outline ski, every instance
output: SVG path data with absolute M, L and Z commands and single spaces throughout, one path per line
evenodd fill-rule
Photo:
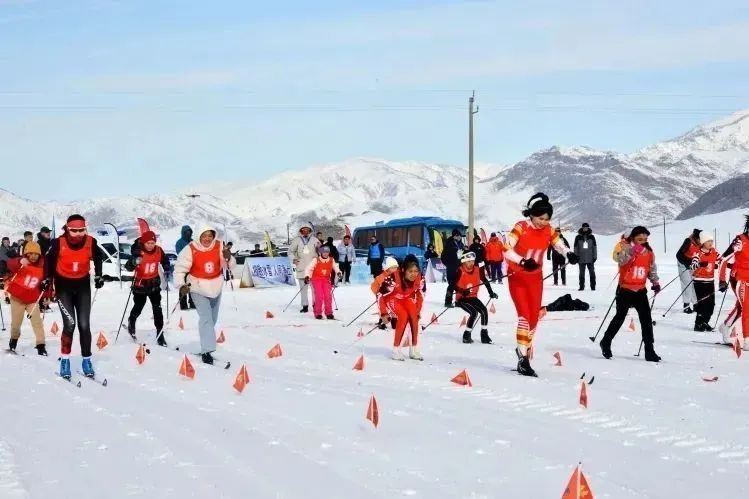
M 219 359 L 214 358 L 214 364 L 203 364 L 206 365 L 216 367 L 221 367 L 226 370 L 230 369 L 231 363 L 230 361 L 226 361 L 225 364 L 220 364 L 224 362 Z M 180 350 L 180 347 L 175 347 L 173 348 L 168 346 L 163 348 L 165 348 L 183 353 L 186 353 L 200 358 L 203 354 L 191 352 L 185 352 Z
M 733 345 L 720 342 L 701 341 L 699 340 L 692 340 L 693 343 L 709 345 L 722 346 L 733 348 Z
M 25 356 L 26 355 L 17 352 L 17 351 L 9 349 L 5 349 L 5 353 L 6 353 L 9 355 L 21 356 Z
M 61 379 L 68 382 L 73 385 L 79 388 L 83 387 L 80 381 L 80 380 L 76 383 L 77 382 L 73 381 L 72 377 L 70 378 L 63 377 L 59 372 L 55 372 L 55 375 Z
M 76 373 L 84 378 L 92 381 L 104 387 L 105 387 L 109 384 L 108 383 L 106 378 L 102 379 L 97 379 L 96 377 L 92 377 L 86 376 L 83 372 L 79 371 L 76 371 Z

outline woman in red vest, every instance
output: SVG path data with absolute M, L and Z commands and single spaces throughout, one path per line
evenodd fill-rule
M 170 262 L 162 248 L 156 244 L 156 237 L 154 231 L 145 231 L 138 240 L 137 244 L 133 244 L 132 255 L 125 267 L 130 271 L 134 271 L 134 277 L 132 285 L 133 307 L 128 319 L 128 333 L 136 340 L 136 322 L 145 305 L 146 300 L 150 300 L 152 306 L 154 325 L 156 329 L 157 343 L 161 346 L 167 346 L 162 330 L 164 322 L 161 304 L 161 279 L 159 273 L 159 266 L 163 267 L 164 277 L 167 282 L 170 269 Z
M 712 332 L 713 328 L 709 324 L 715 305 L 715 272 L 720 263 L 720 256 L 715 249 L 713 236 L 706 231 L 700 233 L 700 247 L 698 252 L 693 256 L 690 268 L 692 272 L 693 284 L 697 300 L 694 305 L 694 311 L 696 315 L 694 327 L 694 331 L 701 332 Z
M 321 320 L 324 311 L 327 319 L 334 320 L 332 301 L 332 284 L 331 277 L 337 275 L 340 279 L 341 275 L 340 269 L 334 259 L 330 257 L 331 249 L 329 246 L 320 246 L 319 251 L 319 256 L 310 262 L 305 271 L 304 281 L 305 285 L 312 285 L 314 299 L 313 306 L 313 311 L 316 319 Z
M 732 256 L 733 260 L 732 275 L 732 282 L 735 278 L 735 286 L 734 291 L 737 298 L 736 317 L 740 317 L 742 326 L 742 333 L 738 339 L 744 351 L 749 351 L 749 311 L 749 216 L 747 216 L 743 232 L 735 238 L 729 251 L 724 252 L 724 255 L 728 254 Z M 723 336 L 724 343 L 731 344 L 734 340 L 731 336 L 731 329 L 725 325 L 720 329 Z M 728 286 L 724 281 L 721 285 L 721 291 L 725 292 Z
M 654 341 L 651 311 L 647 295 L 647 281 L 651 280 L 653 292 L 657 294 L 661 290 L 655 262 L 655 255 L 648 243 L 649 232 L 645 227 L 636 226 L 624 241 L 620 242 L 614 252 L 614 260 L 619 264 L 619 283 L 616 293 L 616 312 L 608 327 L 600 344 L 603 356 L 608 359 L 612 357 L 611 343 L 623 324 L 630 308 L 635 308 L 639 316 L 646 361 L 657 362 L 661 360 L 654 350 Z
M 60 376 L 71 379 L 70 358 L 73 336 L 77 320 L 82 360 L 82 369 L 85 376 L 93 378 L 95 374 L 91 360 L 91 340 L 90 317 L 91 309 L 90 262 L 94 261 L 94 284 L 97 290 L 103 286 L 102 271 L 103 256 L 96 239 L 87 234 L 86 220 L 79 214 L 68 216 L 63 235 L 53 241 L 45 259 L 45 272 L 47 279 L 52 280 L 58 305 L 62 313 L 63 327 L 61 343 Z
M 40 245 L 32 241 L 25 244 L 23 257 L 17 257 L 9 260 L 7 269 L 11 275 L 5 282 L 5 291 L 9 297 L 11 312 L 11 337 L 9 343 L 9 350 L 15 353 L 21 330 L 21 326 L 25 312 L 29 314 L 32 327 L 36 341 L 36 348 L 39 355 L 47 355 L 44 332 L 39 303 L 46 288 L 43 283 L 45 274 Z
M 396 319 L 396 325 L 394 337 L 392 358 L 403 362 L 405 358 L 401 351 L 401 347 L 407 342 L 409 346 L 409 358 L 420 361 L 424 360 L 418 346 L 419 336 L 419 321 L 423 303 L 422 280 L 419 263 L 414 255 L 408 255 L 398 272 L 399 277 L 388 295 L 389 306 Z M 404 332 L 410 327 L 410 332 L 407 337 Z
M 190 242 L 179 254 L 174 268 L 175 283 L 180 284 L 179 297 L 184 297 L 189 293 L 194 303 L 199 316 L 199 331 L 201 347 L 201 356 L 204 363 L 213 364 L 212 352 L 216 351 L 216 341 L 215 328 L 218 318 L 222 292 L 224 284 L 223 275 L 223 267 L 225 263 L 222 254 L 222 242 L 216 239 L 216 230 L 210 227 L 205 227 L 199 231 L 199 240 Z

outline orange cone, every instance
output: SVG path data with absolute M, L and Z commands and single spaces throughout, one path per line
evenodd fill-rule
M 281 357 L 283 354 L 280 344 L 276 344 L 275 346 L 270 349 L 267 353 L 268 358 L 270 359 L 278 357 Z
M 179 374 L 188 378 L 192 380 L 195 376 L 195 370 L 188 358 L 187 355 L 185 355 L 179 369 Z
M 450 381 L 454 383 L 463 386 L 472 387 L 472 383 L 468 374 L 466 370 L 464 369 L 453 378 Z
M 731 338 L 736 338 L 737 336 L 737 334 L 736 327 L 734 327 L 731 332 L 730 337 Z
M 226 340 L 223 330 L 222 330 L 219 335 L 217 339 L 216 338 L 216 343 L 221 344 L 225 342 Z
M 178 328 L 181 330 L 184 330 L 184 324 L 183 319 L 181 316 L 178 324 Z
M 561 367 L 562 365 L 561 355 L 559 352 L 555 352 L 553 356 L 556 362 L 555 362 L 554 366 L 556 366 Z
M 367 420 L 371 421 L 375 428 L 377 428 L 379 423 L 379 412 L 377 402 L 373 394 L 369 403 L 366 418 Z
M 266 319 L 270 319 L 274 318 L 274 316 L 270 311 L 266 311 L 265 315 Z
M 103 332 L 99 332 L 99 333 L 96 344 L 99 350 L 103 350 L 108 344 L 108 342 Z
M 489 307 L 489 312 L 493 314 L 496 314 L 496 308 L 494 303 L 492 301 L 490 308 Z
M 135 358 L 138 364 L 142 364 L 145 360 L 146 355 L 144 346 L 140 345 L 137 351 Z
M 631 318 L 630 325 L 629 323 L 628 329 L 633 332 L 636 331 L 636 327 L 635 325 L 634 318 Z
M 434 312 L 432 316 L 430 322 L 434 324 L 438 324 L 438 318 L 436 314 Z
M 581 469 L 579 464 L 574 471 L 562 496 L 562 499 L 595 499 L 589 486 L 586 478 Z
M 233 387 L 240 393 L 242 393 L 244 389 L 249 382 L 249 376 L 246 369 L 246 365 L 245 367 L 244 363 L 238 372 L 234 382 Z
M 733 348 L 737 358 L 740 358 L 742 354 L 742 351 L 740 343 L 738 337 L 734 339 L 733 344 Z
M 364 359 L 363 355 L 360 355 L 360 356 L 357 360 L 352 369 L 354 370 L 363 371 L 364 369 Z
M 467 326 L 467 318 L 464 316 L 462 319 L 462 320 L 459 327 L 462 327 L 460 328 Z
M 54 321 L 50 329 L 51 334 L 56 335 L 57 335 L 59 331 L 59 327 L 57 322 L 55 321 Z
M 581 385 L 579 400 L 580 405 L 581 405 L 586 408 L 588 407 L 587 386 L 584 380 L 583 382 L 582 380 Z

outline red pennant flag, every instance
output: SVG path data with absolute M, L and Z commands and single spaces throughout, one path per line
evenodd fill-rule
M 108 346 L 108 342 L 103 332 L 99 332 L 99 333 L 96 344 L 99 350 L 102 350 Z
M 492 301 L 490 308 L 489 307 L 489 312 L 493 314 L 496 314 L 496 308 L 493 302 Z
M 56 335 L 59 331 L 59 327 L 56 321 L 54 321 L 50 329 L 51 334 Z
M 586 477 L 582 472 L 579 465 L 578 465 L 574 471 L 562 496 L 562 499 L 594 499 L 593 493 L 588 484 Z
M 579 404 L 586 408 L 588 407 L 588 405 L 587 386 L 584 380 L 583 382 L 582 380 L 579 398 Z
M 278 357 L 280 357 L 283 355 L 282 350 L 280 344 L 276 344 L 275 346 L 270 349 L 267 353 L 268 358 L 270 359 Z
M 251 380 L 246 367 L 243 363 L 242 369 L 244 378 L 246 384 L 249 384 Z
M 488 239 L 485 231 L 482 227 L 480 230 L 480 235 L 482 243 L 485 244 L 488 242 Z
M 181 330 L 184 330 L 184 324 L 183 319 L 181 316 L 178 324 L 178 328 Z
M 736 338 L 737 336 L 737 334 L 736 327 L 734 327 L 731 332 L 730 337 L 731 338 Z
M 629 330 L 634 332 L 636 329 L 635 323 L 633 318 L 631 318 L 630 323 L 628 327 Z
M 459 327 L 462 327 L 460 328 L 467 326 L 467 318 L 464 316 L 462 319 L 462 320 Z
M 555 352 L 553 356 L 555 360 L 555 362 L 554 366 L 556 366 L 561 367 L 562 365 L 561 355 L 560 352 Z
M 371 421 L 375 428 L 377 428 L 379 424 L 379 414 L 378 405 L 374 395 L 372 395 L 369 402 L 366 418 L 367 420 Z
M 145 360 L 146 355 L 144 346 L 140 345 L 136 353 L 135 359 L 140 366 Z
M 274 313 L 273 315 L 270 311 L 266 311 L 265 317 L 267 318 L 265 319 L 270 319 L 274 318 Z
M 233 387 L 241 394 L 249 381 L 249 377 L 246 371 L 245 365 L 243 365 L 238 372 L 234 382 Z
M 462 386 L 472 387 L 472 383 L 470 378 L 466 370 L 464 369 L 453 378 L 452 377 L 451 382 Z
M 348 225 L 344 225 L 344 228 L 345 236 L 351 237 L 351 233 L 350 229 Z
M 706 377 L 702 377 L 703 381 L 708 382 L 717 382 L 719 378 L 718 376 L 714 376 L 710 378 Z
M 740 343 L 738 338 L 734 338 L 733 344 L 733 348 L 737 358 L 740 358 L 742 354 L 742 351 Z
M 354 370 L 363 371 L 364 369 L 364 359 L 363 355 L 360 355 L 360 356 L 357 360 L 352 369 Z
M 357 334 L 357 338 L 361 338 L 365 336 L 361 327 Z
M 221 344 L 223 344 L 226 340 L 223 330 L 221 330 L 221 331 L 217 339 L 216 338 L 216 343 Z
M 430 322 L 434 324 L 436 324 L 438 323 L 438 319 L 436 314 L 434 312 L 432 316 Z
M 192 380 L 195 376 L 195 370 L 187 355 L 185 355 L 179 369 L 179 374 L 188 378 Z
M 547 309 L 544 305 L 544 307 L 541 307 L 539 311 L 539 321 L 543 319 L 546 315 L 547 313 Z
M 142 218 L 137 218 L 139 229 L 139 235 L 141 236 L 146 232 L 150 230 L 148 223 Z

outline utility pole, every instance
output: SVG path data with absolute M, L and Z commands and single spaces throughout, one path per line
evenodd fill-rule
M 469 152 L 468 179 L 469 183 L 468 196 L 468 233 L 465 238 L 468 244 L 472 243 L 475 229 L 474 202 L 474 136 L 473 125 L 474 115 L 478 113 L 478 106 L 474 111 L 475 94 L 475 90 L 469 99 Z

